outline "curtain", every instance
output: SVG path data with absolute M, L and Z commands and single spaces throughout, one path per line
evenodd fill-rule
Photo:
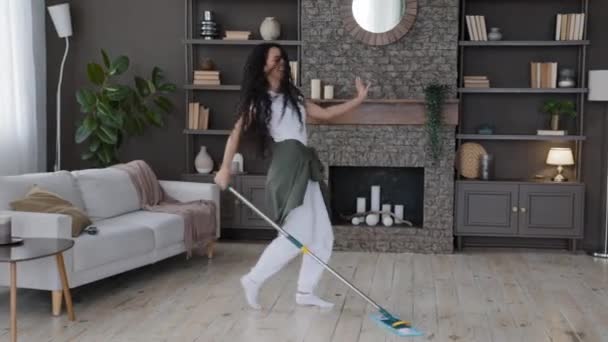
M 43 171 L 46 169 L 46 61 L 45 34 L 44 25 L 45 15 L 44 1 L 32 0 L 0 0 L 0 161 L 0 175 L 10 175 Z

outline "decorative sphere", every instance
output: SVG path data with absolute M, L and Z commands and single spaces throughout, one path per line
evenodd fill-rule
M 351 223 L 354 225 L 359 225 L 361 223 L 361 219 L 358 217 L 354 217 L 353 219 L 352 217 Z
M 384 225 L 384 226 L 389 227 L 393 225 L 393 219 L 389 216 L 385 216 L 387 217 L 384 217 L 382 221 Z
M 379 219 L 378 215 L 374 214 L 370 214 L 366 216 L 365 222 L 370 226 L 374 226 L 378 224 L 379 220 Z

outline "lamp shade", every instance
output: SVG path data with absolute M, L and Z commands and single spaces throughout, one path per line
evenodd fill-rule
M 68 3 L 59 4 L 47 7 L 53 23 L 59 37 L 62 38 L 68 37 L 72 35 L 72 28 L 70 12 L 70 8 Z
M 589 88 L 588 101 L 608 101 L 608 70 L 590 70 L 589 73 Z
M 574 160 L 572 150 L 569 148 L 551 148 L 548 154 L 546 162 L 549 165 L 555 165 L 559 166 L 566 165 L 574 165 Z

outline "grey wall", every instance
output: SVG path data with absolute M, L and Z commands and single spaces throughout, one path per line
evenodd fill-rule
M 370 92 L 370 98 L 415 98 L 423 97 L 423 87 L 434 81 L 455 86 L 457 81 L 458 25 L 458 0 L 419 0 L 417 19 L 411 31 L 407 33 L 406 37 L 390 45 L 376 47 L 367 45 L 357 40 L 344 30 L 340 14 L 340 6 L 350 0 L 302 0 L 302 38 L 304 42 L 302 64 L 302 83 L 305 93 L 310 94 L 310 79 L 321 79 L 323 83 L 334 85 L 336 98 L 345 98 L 353 95 L 355 74 L 373 83 Z
M 75 94 L 78 89 L 89 86 L 86 74 L 87 63 L 95 61 L 101 63 L 100 49 L 104 48 L 111 56 L 126 55 L 132 60 L 127 79 L 130 83 L 134 74 L 148 76 L 154 66 L 158 66 L 165 71 L 167 79 L 181 86 L 184 82 L 183 24 L 183 1 L 163 0 L 152 1 L 146 0 L 79 0 L 70 2 L 74 35 L 71 39 L 70 50 L 66 64 L 62 92 L 62 137 L 63 169 L 77 169 L 92 166 L 80 159 L 81 146 L 74 143 L 74 135 L 77 121 L 81 118 L 78 104 L 75 99 Z M 167 120 L 166 128 L 150 128 L 144 136 L 131 139 L 124 144 L 121 151 L 123 160 L 144 159 L 149 162 L 160 177 L 179 177 L 185 165 L 185 138 L 182 134 L 184 108 L 185 108 L 183 91 L 179 90 L 172 98 L 176 106 L 174 113 Z M 55 118 L 55 94 L 59 67 L 64 49 L 64 42 L 57 37 L 52 22 L 47 13 L 46 36 L 47 43 L 48 103 L 48 164 L 51 169 L 54 160 Z M 65 0 L 48 0 L 47 5 L 65 2 Z

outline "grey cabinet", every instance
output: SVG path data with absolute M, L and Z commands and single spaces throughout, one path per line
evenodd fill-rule
M 571 239 L 573 249 L 575 249 L 575 240 L 583 237 L 584 184 L 578 183 L 565 183 L 561 184 L 545 182 L 510 182 L 456 181 L 456 222 L 454 231 L 458 239 L 458 248 L 461 248 L 463 236 L 480 236 L 550 238 L 564 238 Z
M 519 231 L 522 236 L 533 236 L 570 237 L 581 238 L 583 225 L 583 186 L 565 186 L 521 185 L 519 193 L 519 205 L 520 209 L 519 224 Z
M 496 184 L 490 187 L 485 184 L 474 183 L 474 184 L 461 183 L 458 190 L 456 230 L 457 233 L 470 234 L 513 235 L 517 233 L 518 227 L 518 215 L 517 211 L 518 195 L 518 186 L 510 184 Z
M 222 191 L 220 194 L 220 205 L 221 227 L 229 229 L 233 228 L 244 229 L 265 229 L 272 230 L 274 229 L 244 204 L 239 201 L 233 194 L 228 191 Z M 267 213 L 265 202 L 265 187 L 266 175 L 244 175 L 233 175 L 231 182 L 231 186 L 240 193 L 259 209 L 263 212 Z M 211 183 L 213 182 L 214 175 L 184 175 L 183 179 L 189 181 Z

